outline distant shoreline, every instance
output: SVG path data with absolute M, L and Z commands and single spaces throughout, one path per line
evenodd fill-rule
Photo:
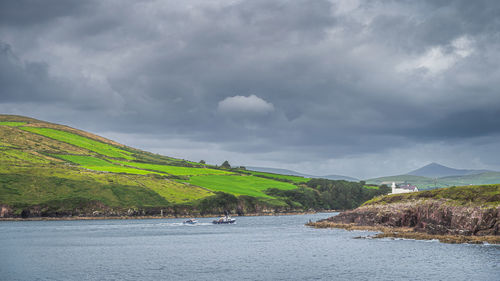
M 130 220 L 153 219 L 167 219 L 198 218 L 207 218 L 218 217 L 222 214 L 208 214 L 206 215 L 181 215 L 173 216 L 175 215 L 155 216 L 90 216 L 77 216 L 55 217 L 34 217 L 22 218 L 18 217 L 10 218 L 0 218 L 0 222 L 3 221 L 64 221 L 87 220 Z M 253 213 L 241 215 L 240 217 L 250 216 L 278 216 L 301 215 L 321 213 L 325 213 L 340 212 L 337 210 L 325 210 L 323 211 L 299 212 L 269 213 Z M 240 215 L 234 214 L 233 217 L 238 217 Z

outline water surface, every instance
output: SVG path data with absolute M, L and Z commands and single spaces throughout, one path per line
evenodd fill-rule
M 433 241 L 396 240 L 390 239 L 353 239 L 359 236 L 368 236 L 374 232 L 357 231 L 351 232 L 338 229 L 314 229 L 303 226 L 308 221 L 328 217 L 332 214 L 315 214 L 311 215 L 250 217 L 237 217 L 236 225 L 211 225 L 211 218 L 201 218 L 199 225 L 182 225 L 182 219 L 75 221 L 36 221 L 0 222 L 0 280 L 7 280 L 500 280 L 500 247 L 492 245 L 445 244 Z

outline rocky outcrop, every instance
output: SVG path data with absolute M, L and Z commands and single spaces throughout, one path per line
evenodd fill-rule
M 420 200 L 407 201 L 388 204 L 376 204 L 363 206 L 351 211 L 347 211 L 322 221 L 340 224 L 349 224 L 361 226 L 400 227 L 412 228 L 416 231 L 436 235 L 464 235 L 468 236 L 473 235 L 479 236 L 500 235 L 500 207 L 476 206 L 458 206 L 447 200 L 443 199 L 439 200 L 433 199 L 418 199 Z
M 0 205 L 0 218 L 9 217 L 11 215 L 12 211 L 12 210 L 9 206 L 5 205 Z

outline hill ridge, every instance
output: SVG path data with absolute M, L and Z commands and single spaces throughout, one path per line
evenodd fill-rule
M 88 132 L 67 126 L 16 115 L 0 115 L 0 217 L 116 216 L 153 214 L 187 215 L 220 214 L 227 210 L 236 213 L 268 213 L 298 211 L 315 209 L 352 208 L 373 197 L 389 191 L 385 189 L 366 188 L 360 183 L 317 181 L 304 177 L 256 172 L 241 168 L 219 167 L 160 155 L 129 147 Z M 340 200 L 332 200 L 331 194 L 344 193 Z

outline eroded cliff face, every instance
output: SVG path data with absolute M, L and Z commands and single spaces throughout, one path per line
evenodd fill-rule
M 334 217 L 323 220 L 343 224 L 353 224 L 361 226 L 407 227 L 414 228 L 415 231 L 424 232 L 429 234 L 448 235 L 476 235 L 480 236 L 489 235 L 500 235 L 500 207 L 460 206 L 453 205 L 450 201 L 444 200 L 424 199 L 411 201 L 386 204 L 380 204 L 363 206 L 351 211 L 344 212 Z

